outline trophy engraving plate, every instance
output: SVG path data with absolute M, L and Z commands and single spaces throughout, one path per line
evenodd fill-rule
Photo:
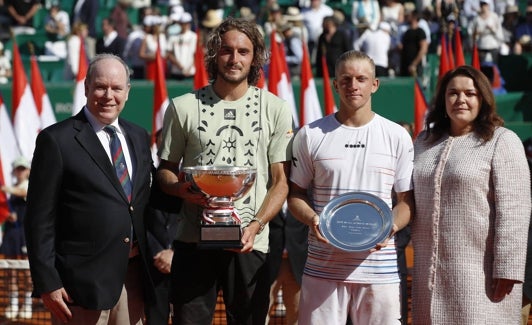
M 382 242 L 389 235 L 393 225 L 393 221 L 392 212 L 386 202 L 374 195 L 362 192 L 349 192 L 333 199 L 325 206 L 320 215 L 320 229 L 325 238 L 335 247 L 347 251 L 366 251 L 374 247 L 378 243 Z

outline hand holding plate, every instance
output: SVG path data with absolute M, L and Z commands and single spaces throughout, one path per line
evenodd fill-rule
M 378 247 L 383 247 L 393 230 L 393 219 L 392 212 L 387 203 L 377 196 L 369 193 L 361 192 L 350 192 L 338 196 L 330 201 L 321 212 L 319 229 L 325 238 L 335 247 L 347 251 L 367 251 L 374 250 Z
M 315 215 L 312 220 L 312 224 L 309 227 L 316 237 L 319 242 L 328 243 L 329 243 L 328 239 L 324 237 L 320 229 L 319 224 L 320 223 L 318 215 Z
M 379 250 L 387 246 L 390 239 L 396 234 L 398 230 L 398 226 L 394 223 L 390 232 L 390 234 L 388 237 L 387 236 L 383 242 L 379 243 L 376 244 L 375 248 L 371 249 L 370 252 L 375 252 L 373 251 Z

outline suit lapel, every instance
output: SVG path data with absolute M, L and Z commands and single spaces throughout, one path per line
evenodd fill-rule
M 75 137 L 78 142 L 91 157 L 97 166 L 101 169 L 104 174 L 110 181 L 113 186 L 120 194 L 125 201 L 129 202 L 118 179 L 116 176 L 114 168 L 94 131 L 85 116 L 83 110 L 75 116 L 74 128 L 78 131 Z

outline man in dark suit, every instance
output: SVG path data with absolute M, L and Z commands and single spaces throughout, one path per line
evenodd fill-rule
M 162 191 L 156 180 L 152 186 L 150 200 L 145 218 L 148 247 L 152 262 L 150 268 L 150 273 L 154 283 L 155 299 L 150 303 L 146 304 L 146 318 L 149 325 L 165 325 L 169 324 L 170 308 L 169 298 L 170 288 L 170 277 L 171 265 L 174 253 L 172 243 L 176 239 L 179 219 L 178 213 L 181 206 L 181 200 Z M 157 145 L 159 146 L 161 138 L 161 132 L 156 132 Z
M 104 18 L 102 21 L 102 27 L 103 35 L 97 40 L 96 45 L 96 54 L 107 53 L 114 54 L 123 58 L 123 54 L 126 40 L 117 34 L 114 21 L 110 18 Z
M 41 297 L 47 309 L 51 311 L 53 323 L 86 324 L 142 324 L 144 316 L 144 293 L 153 294 L 150 278 L 147 273 L 147 243 L 143 218 L 149 197 L 153 167 L 148 133 L 140 127 L 119 118 L 127 100 L 130 87 L 128 66 L 118 57 L 107 53 L 94 57 L 89 66 L 85 83 L 86 106 L 75 116 L 46 128 L 39 133 L 33 158 L 28 195 L 27 217 L 25 222 L 28 253 L 35 296 Z M 121 144 L 113 147 L 117 136 Z M 114 131 L 108 131 L 108 127 L 114 127 Z M 122 177 L 117 176 L 119 167 Z

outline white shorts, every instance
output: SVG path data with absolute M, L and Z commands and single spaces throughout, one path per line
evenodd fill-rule
M 339 325 L 345 325 L 349 313 L 353 325 L 400 325 L 401 314 L 400 283 L 388 284 L 370 284 L 346 283 L 338 281 L 328 280 L 303 275 L 298 322 L 299 324 L 318 325 L 324 324 Z

